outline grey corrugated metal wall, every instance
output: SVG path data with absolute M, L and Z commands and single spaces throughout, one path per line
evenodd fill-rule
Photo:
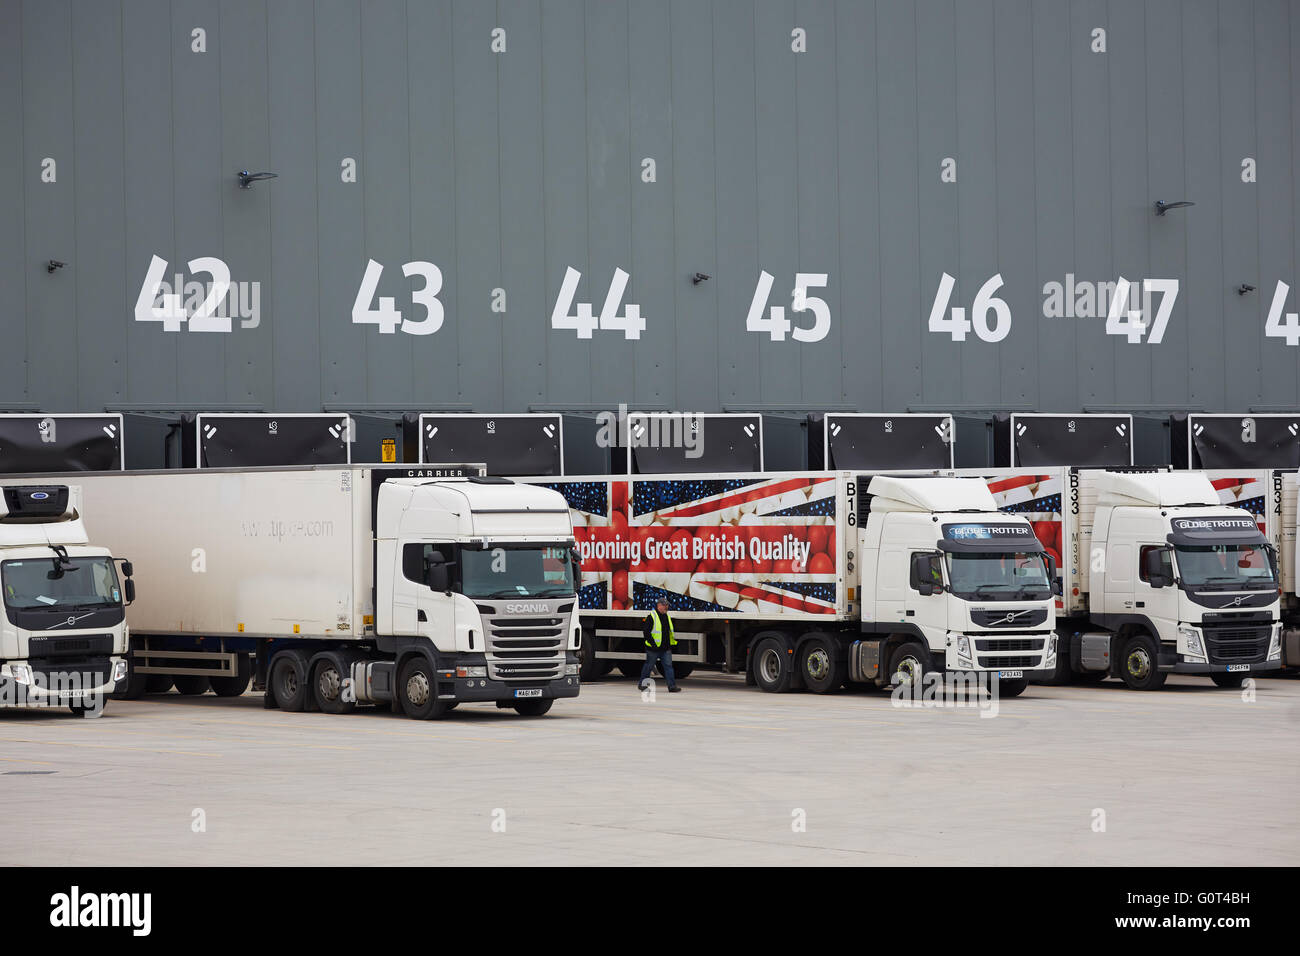
M 323 406 L 468 407 L 487 411 L 618 403 L 702 410 L 756 403 L 899 411 L 907 407 L 1077 410 L 1086 406 L 1188 406 L 1214 410 L 1297 404 L 1299 348 L 1264 336 L 1264 318 L 1278 280 L 1297 285 L 1300 5 L 1282 0 L 757 0 L 319 0 L 0 0 L 0 405 L 64 412 L 127 405 L 315 410 Z M 132 316 L 152 255 L 176 272 L 198 255 L 223 258 L 234 281 L 260 282 L 260 325 L 224 333 L 170 332 Z M 1163 343 L 1134 345 L 1104 333 L 1104 319 L 1044 318 L 1043 286 L 1070 273 L 1082 279 L 1173 277 L 1183 282 Z M 426 259 L 442 269 L 445 325 L 433 335 L 383 334 L 350 318 L 368 257 L 385 266 L 379 293 L 419 318 L 402 263 Z M 830 334 L 819 343 L 774 342 L 744 327 L 760 269 L 775 276 L 771 303 L 787 305 L 796 271 L 829 273 Z M 617 266 L 648 325 L 639 342 L 602 329 L 587 341 L 549 325 L 566 267 L 583 273 L 577 299 L 599 309 Z M 981 284 L 1000 271 L 1014 324 L 1000 344 L 929 333 L 926 321 L 943 271 L 957 278 L 951 304 L 968 308 Z M 279 179 L 238 190 L 238 169 L 277 171 Z M 1155 217 L 1153 200 L 1195 200 L 1196 206 Z M 344 157 L 357 160 L 357 182 L 341 181 Z M 957 182 L 941 182 L 941 162 L 956 159 Z M 1258 182 L 1242 183 L 1243 159 L 1256 160 Z M 192 52 L 193 29 L 206 31 L 206 53 Z M 654 159 L 658 181 L 642 182 L 643 159 Z M 491 311 L 495 288 L 506 290 L 506 312 Z M 505 53 L 491 50 L 494 28 L 505 29 Z M 805 31 L 807 52 L 792 52 L 793 30 Z M 42 181 L 45 158 L 56 160 L 57 181 Z M 1106 30 L 1106 52 L 1093 52 L 1095 28 Z

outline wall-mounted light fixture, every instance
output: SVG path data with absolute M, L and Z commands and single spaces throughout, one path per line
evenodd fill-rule
M 46 266 L 48 273 L 54 273 L 55 271 L 64 267 L 67 263 L 53 259 L 49 259 Z
M 237 173 L 239 181 L 239 185 L 241 189 L 249 189 L 254 182 L 278 178 L 278 174 L 271 172 L 257 172 L 255 173 L 244 170 Z
M 1192 206 L 1196 204 L 1191 201 L 1186 201 L 1166 202 L 1162 200 L 1158 200 L 1154 203 L 1155 215 L 1164 216 L 1167 210 Z
M 698 272 L 693 275 L 691 282 L 695 285 L 697 285 L 704 281 L 708 281 L 711 277 L 709 275 L 699 272 Z

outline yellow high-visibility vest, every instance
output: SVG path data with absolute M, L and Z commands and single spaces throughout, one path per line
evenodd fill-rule
M 657 611 L 652 613 L 653 624 L 650 639 L 646 641 L 646 646 L 658 648 L 662 646 L 662 624 L 660 616 Z M 668 621 L 670 646 L 676 646 L 677 642 L 675 638 L 675 627 L 669 615 Z

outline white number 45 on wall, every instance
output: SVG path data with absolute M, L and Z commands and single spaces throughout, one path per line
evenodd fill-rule
M 761 270 L 746 320 L 746 331 L 768 333 L 772 341 L 784 341 L 787 333 L 796 341 L 807 343 L 819 342 L 827 337 L 831 323 L 831 314 L 828 304 L 822 298 L 808 295 L 808 288 L 826 288 L 829 274 L 796 273 L 791 309 L 796 312 L 809 311 L 813 313 L 814 321 L 811 328 L 793 328 L 790 320 L 785 317 L 785 307 L 775 305 L 770 308 L 768 316 L 764 317 L 764 308 L 769 300 L 774 280 L 773 274 Z

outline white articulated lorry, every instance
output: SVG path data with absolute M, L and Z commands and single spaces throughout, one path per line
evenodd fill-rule
M 108 696 L 127 674 L 125 608 L 134 596 L 131 562 L 116 560 L 108 549 L 91 545 L 83 522 L 80 487 L 42 483 L 23 486 L 4 484 L 0 489 L 0 589 L 3 593 L 4 617 L 0 624 L 0 705 L 66 705 L 79 716 L 99 717 Z
M 1242 509 L 1221 506 L 1220 496 L 1205 473 L 1042 468 L 980 470 L 1003 511 L 1024 515 L 1061 565 L 1063 593 L 1058 611 L 1059 650 L 1054 680 L 1120 677 L 1131 689 L 1159 689 L 1171 673 L 1205 675 L 1220 686 L 1235 687 L 1247 676 L 1281 668 L 1281 632 L 1276 550 L 1257 526 L 1255 516 Z
M 79 478 L 98 544 L 133 557 L 141 588 L 130 613 L 133 692 L 146 682 L 192 694 L 211 688 L 225 697 L 243 694 L 254 668 L 271 707 L 343 713 L 362 703 L 389 705 L 418 720 L 438 717 L 462 702 L 492 702 L 530 717 L 546 713 L 555 698 L 578 695 L 576 593 L 577 560 L 567 506 L 559 494 L 497 478 L 447 475 L 477 469 L 421 468 L 322 467 L 87 474 Z
M 1027 520 L 1002 514 L 982 482 L 935 475 L 873 476 L 840 472 L 528 479 L 562 493 L 570 505 L 582 564 L 583 673 L 591 680 L 615 665 L 627 676 L 638 676 L 644 657 L 641 621 L 662 597 L 676 622 L 675 668 L 681 677 L 699 665 L 746 672 L 747 680 L 769 693 L 801 688 L 828 693 L 848 681 L 883 685 L 943 670 L 999 674 L 1003 694 L 1021 693 L 1031 673 L 1054 667 L 1053 598 L 1048 559 Z

